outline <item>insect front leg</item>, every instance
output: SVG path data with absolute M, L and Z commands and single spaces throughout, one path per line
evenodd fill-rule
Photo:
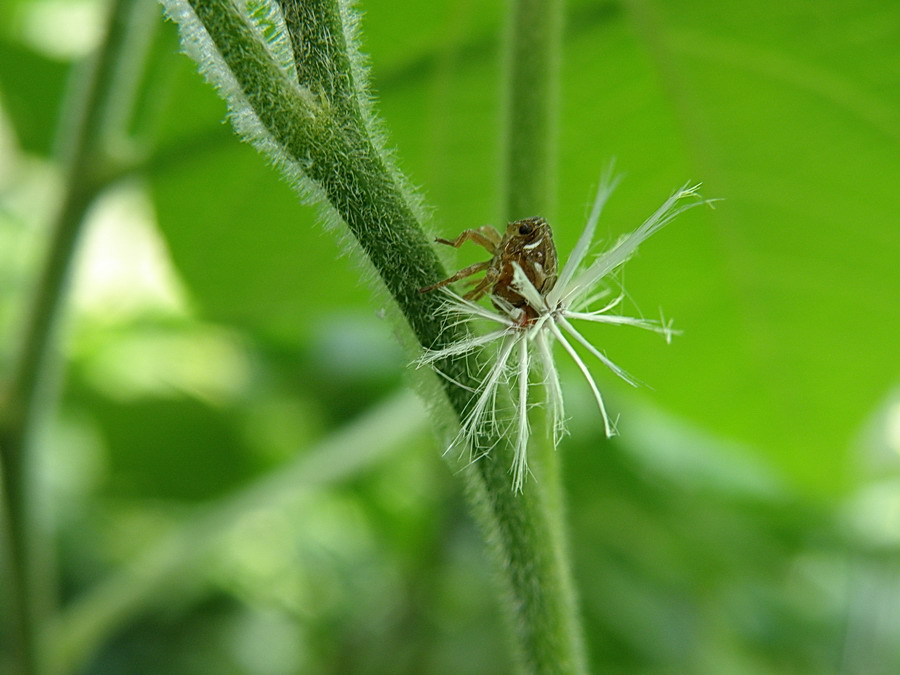
M 426 293 L 446 286 L 463 278 L 480 272 L 488 268 L 490 261 L 485 261 L 468 266 L 453 275 L 433 285 L 419 289 L 419 293 Z
M 477 300 L 483 296 L 497 281 L 497 274 L 494 268 L 490 268 L 484 278 L 470 291 L 466 293 L 463 297 L 466 300 Z
M 542 294 L 547 294 L 555 286 L 558 276 L 555 274 L 546 277 L 538 290 Z
M 470 229 L 463 231 L 455 240 L 449 240 L 437 237 L 434 241 L 457 248 L 467 241 L 472 241 L 480 245 L 494 255 L 500 243 L 502 238 L 499 232 L 494 228 L 488 225 L 484 225 L 476 229 Z

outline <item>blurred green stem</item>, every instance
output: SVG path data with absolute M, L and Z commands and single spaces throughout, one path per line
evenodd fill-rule
M 202 510 L 172 533 L 150 547 L 148 552 L 86 593 L 61 614 L 48 642 L 53 647 L 48 672 L 54 675 L 81 671 L 90 657 L 109 635 L 151 603 L 165 602 L 184 590 L 182 580 L 190 575 L 185 573 L 197 559 L 201 559 L 244 518 L 258 510 L 282 508 L 298 495 L 345 480 L 367 469 L 401 446 L 422 435 L 426 428 L 427 418 L 421 404 L 410 392 L 405 391 L 391 397 L 311 447 L 303 449 L 291 462 Z
M 104 184 L 108 169 L 103 151 L 105 125 L 115 72 L 121 65 L 126 46 L 127 25 L 133 0 L 115 0 L 110 8 L 106 38 L 88 68 L 71 112 L 71 123 L 65 130 L 68 147 L 63 198 L 52 227 L 48 250 L 41 266 L 34 296 L 27 309 L 20 351 L 0 400 L 0 452 L 11 614 L 15 628 L 16 667 L 20 673 L 31 675 L 44 670 L 41 632 L 53 586 L 49 577 L 45 557 L 48 548 L 42 541 L 43 527 L 36 513 L 33 441 L 38 425 L 45 413 L 44 407 L 53 377 L 55 333 L 64 304 L 64 297 L 72 261 L 87 210 Z
M 532 216 L 552 217 L 555 197 L 557 128 L 559 101 L 559 76 L 563 15 L 562 0 L 511 0 L 505 59 L 506 91 L 504 117 L 504 175 L 503 204 L 505 217 L 510 221 Z
M 559 78 L 563 15 L 562 0 L 512 0 L 507 30 L 507 41 L 504 59 L 505 72 L 503 180 L 501 196 L 503 216 L 507 222 L 533 216 L 542 216 L 552 223 L 556 188 L 556 148 L 559 99 Z M 531 444 L 541 450 L 542 487 L 551 499 L 551 512 L 562 514 L 561 480 L 558 457 L 551 441 L 552 429 L 543 429 L 544 433 L 535 434 Z
M 505 220 L 510 221 L 532 216 L 543 216 L 552 222 L 556 188 L 557 127 L 560 101 L 559 82 L 563 21 L 563 0 L 512 0 L 508 23 L 505 59 L 504 164 L 502 199 Z M 543 432 L 534 434 L 531 441 L 532 455 L 537 451 L 538 457 L 534 463 L 539 480 L 530 489 L 542 492 L 541 505 L 545 512 L 547 546 L 553 557 L 552 569 L 557 573 L 555 602 L 560 606 L 559 651 L 568 657 L 555 663 L 526 660 L 526 667 L 537 672 L 586 673 L 586 657 L 576 595 L 568 552 L 560 462 L 552 440 L 553 431 L 544 425 Z

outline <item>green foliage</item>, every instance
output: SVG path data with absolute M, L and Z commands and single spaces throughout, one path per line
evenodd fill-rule
M 612 156 L 626 175 L 599 227 L 608 242 L 631 230 L 678 184 L 702 179 L 706 196 L 724 198 L 713 212 L 692 211 L 642 249 L 623 279 L 630 295 L 650 319 L 660 306 L 685 333 L 664 349 L 653 336 L 599 327 L 590 339 L 652 388 L 625 390 L 610 377 L 601 383 L 619 417 L 620 438 L 608 443 L 573 372 L 571 437 L 560 445 L 576 576 L 593 672 L 716 673 L 896 672 L 899 668 L 896 570 L 897 445 L 888 432 L 896 418 L 898 265 L 896 159 L 900 135 L 895 3 L 660 3 L 583 1 L 567 3 L 560 77 L 558 192 L 552 223 L 563 257 L 581 230 L 598 174 Z M 82 672 L 504 672 L 510 664 L 490 571 L 458 486 L 422 429 L 421 410 L 388 406 L 379 427 L 363 412 L 390 398 L 406 363 L 378 312 L 392 300 L 360 283 L 359 258 L 319 226 L 320 217 L 223 122 L 227 108 L 179 51 L 175 26 L 154 16 L 149 42 L 131 72 L 135 104 L 105 147 L 116 166 L 87 220 L 94 232 L 125 190 L 145 195 L 144 229 L 161 235 L 158 267 L 174 278 L 171 303 L 148 300 L 136 275 L 114 278 L 119 295 L 91 301 L 97 290 L 81 272 L 75 277 L 73 315 L 61 347 L 67 366 L 58 411 L 43 426 L 39 465 L 62 576 L 62 610 L 49 635 L 58 637 L 57 666 L 83 664 Z M 433 229 L 445 235 L 507 217 L 503 116 L 503 3 L 414 3 L 366 0 L 361 35 L 395 160 L 426 195 Z M 3 4 L 0 49 L 0 336 L 17 337 L 39 259 L 19 252 L 43 249 L 62 164 L 54 153 L 70 141 L 61 64 L 29 36 L 63 4 L 21 0 Z M 289 467 L 316 448 L 345 468 L 314 489 Z M 86 268 L 99 269 L 118 257 L 137 270 L 135 242 L 105 254 L 88 236 L 81 241 Z M 393 444 L 368 464 L 337 440 L 354 428 Z M 9 658 L 13 632 L 2 626 L 0 659 Z M 16 346 L 2 344 L 4 387 Z M 476 251 L 461 250 L 454 269 L 479 259 Z M 286 477 L 276 488 L 262 476 Z
M 67 64 L 44 56 L 8 40 L 0 40 L 0 83 L 3 87 L 4 112 L 9 116 L 16 131 L 17 140 L 23 150 L 45 156 L 50 155 L 57 128 L 58 113 L 62 99 L 67 69 Z

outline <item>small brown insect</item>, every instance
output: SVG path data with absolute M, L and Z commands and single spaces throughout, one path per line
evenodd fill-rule
M 524 308 L 526 318 L 536 319 L 535 311 L 513 285 L 514 273 L 513 263 L 518 263 L 524 273 L 541 294 L 549 292 L 557 281 L 557 255 L 551 229 L 545 218 L 533 217 L 509 223 L 503 236 L 494 228 L 489 225 L 463 231 L 455 240 L 436 238 L 437 242 L 458 248 L 467 241 L 471 240 L 487 249 L 493 256 L 490 260 L 474 264 L 433 285 L 420 289 L 424 293 L 446 286 L 463 278 L 486 271 L 485 276 L 463 298 L 475 301 L 488 292 L 517 308 Z

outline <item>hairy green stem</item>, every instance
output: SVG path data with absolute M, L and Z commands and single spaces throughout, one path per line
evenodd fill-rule
M 53 370 L 55 337 L 72 261 L 86 211 L 104 183 L 102 143 L 110 91 L 125 48 L 128 18 L 132 0 L 115 0 L 110 7 L 107 36 L 85 75 L 67 137 L 69 141 L 63 199 L 53 225 L 48 249 L 23 326 L 21 349 L 0 398 L 0 457 L 2 461 L 2 490 L 7 549 L 11 613 L 15 630 L 16 667 L 20 673 L 42 673 L 44 652 L 40 643 L 47 598 L 53 585 L 47 577 L 43 557 L 47 548 L 41 541 L 43 527 L 36 515 L 32 445 Z
M 439 278 L 443 271 L 418 224 L 414 211 L 362 124 L 359 107 L 330 88 L 334 81 L 329 70 L 327 82 L 310 77 L 296 85 L 278 68 L 250 25 L 228 0 L 190 0 L 191 6 L 215 45 L 215 49 L 237 81 L 241 94 L 263 127 L 291 162 L 296 163 L 348 226 L 377 270 L 417 334 L 436 341 L 440 325 L 435 317 L 440 301 L 434 295 L 418 293 L 418 289 Z M 321 17 L 323 30 L 333 30 L 326 23 L 334 13 L 329 3 L 313 2 L 296 3 L 297 15 L 306 9 L 312 17 Z M 331 39 L 339 44 L 343 39 L 343 32 L 331 33 Z M 340 29 L 339 19 L 330 19 L 336 28 Z M 345 71 L 344 77 L 352 82 L 351 73 Z
M 237 128 L 300 182 L 299 187 L 330 206 L 332 219 L 345 223 L 401 311 L 405 324 L 422 346 L 440 348 L 461 339 L 461 328 L 446 325 L 439 312 L 441 301 L 436 294 L 418 291 L 446 275 L 420 226 L 414 198 L 388 160 L 373 131 L 378 126 L 368 108 L 363 81 L 345 22 L 351 15 L 346 6 L 336 0 L 280 0 L 278 4 L 289 40 L 296 71 L 283 69 L 248 18 L 230 0 L 162 0 L 181 27 L 184 44 L 231 105 Z M 512 448 L 505 437 L 484 437 L 483 442 L 492 452 L 462 473 L 477 517 L 485 532 L 498 578 L 504 591 L 518 664 L 524 672 L 569 673 L 583 669 L 572 605 L 570 583 L 543 494 L 537 489 L 514 493 L 508 469 L 512 464 Z M 441 371 L 466 387 L 444 382 L 444 393 L 458 421 L 470 407 L 476 382 L 463 358 L 440 363 Z

